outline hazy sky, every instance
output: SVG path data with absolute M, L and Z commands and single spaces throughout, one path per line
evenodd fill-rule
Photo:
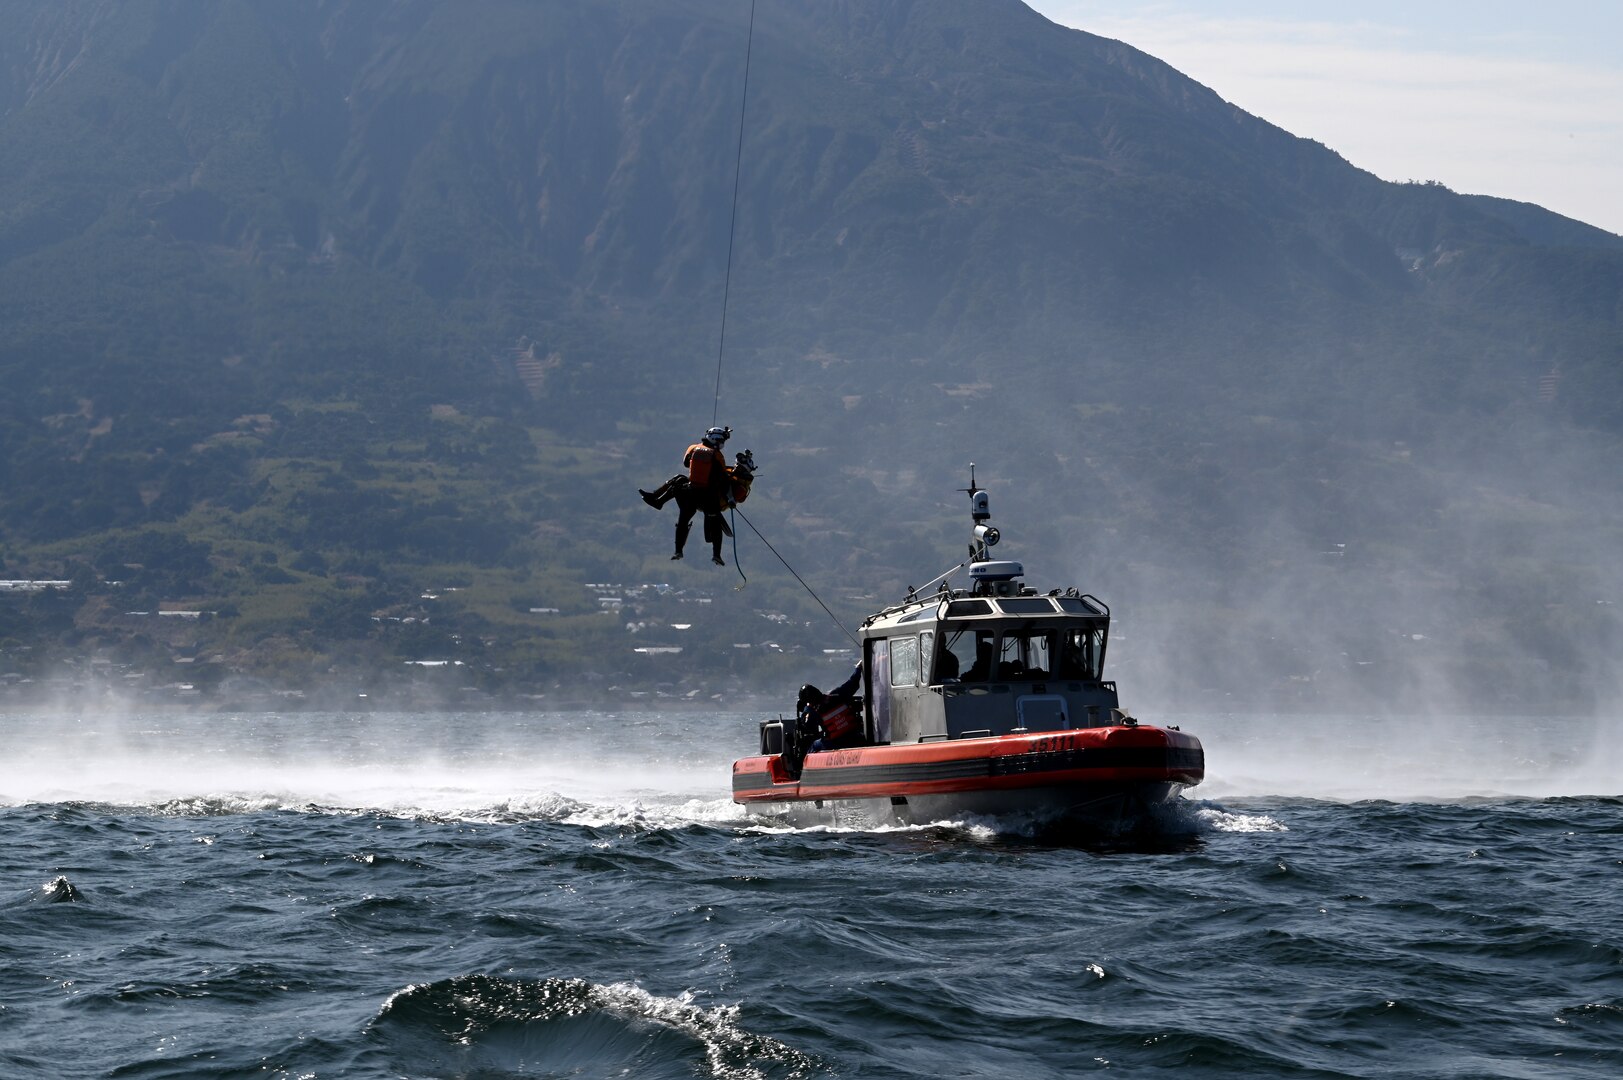
M 1026 0 L 1053 21 L 1126 42 L 1160 58 L 1242 108 L 1300 136 L 1322 142 L 1357 166 L 1390 180 L 1436 180 L 1457 191 L 1524 200 L 1623 234 L 1623 3 L 1616 0 L 1406 0 L 1356 0 L 1334 3 L 1275 0 Z

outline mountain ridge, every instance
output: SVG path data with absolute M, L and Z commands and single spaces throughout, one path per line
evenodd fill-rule
M 1383 180 L 1239 108 L 1131 45 L 1056 26 L 1019 3 L 773 0 L 758 6 L 748 101 L 743 100 L 748 7 L 739 3 L 489 2 L 477 14 L 434 0 L 379 3 L 79 2 L 13 4 L 0 12 L 0 336 L 0 553 L 9 574 L 81 579 L 83 614 L 107 579 L 160 599 L 234 609 L 203 637 L 245 675 L 350 655 L 373 666 L 431 649 L 475 661 L 493 686 L 630 660 L 601 624 L 585 650 L 529 618 L 529 607 L 587 611 L 580 583 L 662 575 L 667 526 L 625 495 L 670 473 L 674 454 L 721 409 L 764 465 L 750 517 L 804 544 L 796 565 L 859 596 L 879 593 L 958 547 L 947 499 L 971 459 L 1012 485 L 1009 506 L 1039 524 L 1029 539 L 1090 577 L 1114 577 L 1186 645 L 1222 624 L 1290 626 L 1321 664 L 1385 634 L 1314 554 L 1350 542 L 1361 589 L 1402 582 L 1416 623 L 1451 612 L 1448 677 L 1405 667 L 1405 680 L 1460 688 L 1534 641 L 1528 687 L 1567 693 L 1615 630 L 1591 598 L 1611 592 L 1606 546 L 1623 521 L 1606 470 L 1620 461 L 1623 240 L 1524 203 Z M 449 579 L 484 598 L 436 631 L 391 638 L 380 627 Z M 1529 632 L 1501 616 L 1513 565 L 1555 591 L 1561 610 Z M 1296 684 L 1262 651 L 1246 660 L 1285 693 L 1358 696 L 1356 670 Z M 1248 596 L 1298 592 L 1336 615 L 1316 625 L 1246 609 Z M 821 616 L 786 578 L 766 590 L 809 650 Z M 743 141 L 725 353 L 717 358 L 742 105 Z M 81 615 L 83 647 L 129 648 L 137 633 Z M 1240 678 L 1166 663 L 1173 697 Z M 677 664 L 623 671 L 680 682 Z M 1065 494 L 1046 510 L 1024 477 Z

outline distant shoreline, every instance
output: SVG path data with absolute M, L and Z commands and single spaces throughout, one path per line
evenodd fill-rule
M 384 712 L 449 715 L 471 713 L 720 713 L 757 715 L 766 720 L 793 712 L 793 695 L 718 694 L 697 698 L 653 691 L 566 697 L 543 694 L 505 694 L 471 693 L 465 698 L 384 691 L 351 692 L 335 689 L 308 691 L 278 691 L 249 694 L 211 693 L 129 695 L 110 687 L 50 687 L 51 692 L 27 693 L 15 687 L 0 690 L 0 715 L 11 713 L 78 715 L 112 710 L 136 715 L 157 713 L 214 714 L 362 714 Z M 1192 702 L 1129 709 L 1143 724 L 1174 725 L 1190 719 L 1230 718 L 1243 727 L 1248 718 L 1296 717 L 1317 719 L 1418 718 L 1594 718 L 1616 713 L 1583 701 L 1558 702 L 1539 712 L 1520 707 L 1452 703 L 1446 708 L 1399 709 L 1378 701 L 1325 703 L 1258 701 L 1243 709 L 1228 703 Z

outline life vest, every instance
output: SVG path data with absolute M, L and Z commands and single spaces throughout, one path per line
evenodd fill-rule
M 855 729 L 857 722 L 856 713 L 850 702 L 838 701 L 826 707 L 817 717 L 828 740 L 837 740 L 843 738 Z
M 695 443 L 689 447 L 683 459 L 684 464 L 688 467 L 688 479 L 691 485 L 702 488 L 709 487 L 718 466 L 725 472 L 724 456 L 720 450 L 712 448 L 702 443 Z
M 744 502 L 749 494 L 753 478 L 751 473 L 730 468 L 728 472 L 731 483 L 731 503 L 735 505 Z

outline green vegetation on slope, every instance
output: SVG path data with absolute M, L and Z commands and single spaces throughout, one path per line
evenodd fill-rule
M 0 595 L 0 653 L 18 681 L 96 656 L 190 686 L 356 687 L 411 660 L 449 663 L 409 672 L 436 694 L 775 691 L 841 662 L 845 638 L 747 529 L 740 539 L 750 585 L 702 560 L 668 563 L 669 521 L 635 501 L 711 418 L 747 14 L 742 4 L 492 1 L 469 20 L 456 4 L 416 0 L 367 7 L 40 0 L 0 10 L 0 578 L 70 579 L 69 591 Z M 1517 708 L 1612 694 L 1603 658 L 1616 639 L 1617 466 L 1623 463 L 1623 241 L 1531 206 L 1380 180 L 1243 112 L 1131 47 L 1052 26 L 1015 2 L 778 1 L 760 5 L 720 405 L 764 469 L 747 514 L 848 624 L 958 558 L 966 464 L 974 459 L 1036 580 L 1097 590 L 1121 612 L 1123 684 L 1160 697 L 1332 702 L 1409 693 Z M 127 612 L 214 611 L 206 620 Z

